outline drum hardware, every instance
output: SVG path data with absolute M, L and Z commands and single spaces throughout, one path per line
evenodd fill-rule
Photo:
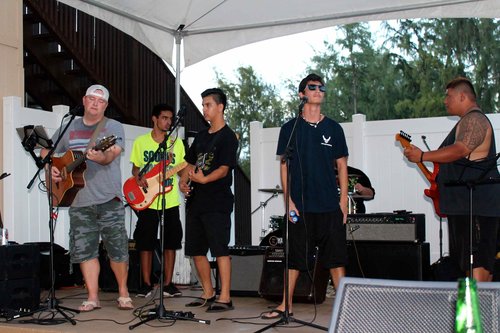
M 355 194 L 351 192 L 349 192 L 348 195 L 348 214 L 356 214 L 357 210 L 356 209 L 356 203 L 353 196 Z
M 274 188 L 266 188 L 258 189 L 258 191 L 268 193 L 283 193 L 283 191 L 278 185 Z
M 265 201 L 261 201 L 259 206 L 251 212 L 251 216 L 255 213 L 260 209 L 261 209 L 261 233 L 260 240 L 262 240 L 266 235 L 268 231 L 268 229 L 265 224 L 265 209 L 269 201 L 274 198 L 278 196 L 279 193 L 283 193 L 283 190 L 277 184 L 275 188 L 266 188 L 258 189 L 258 191 L 266 193 L 272 193 L 270 197 L 268 197 Z

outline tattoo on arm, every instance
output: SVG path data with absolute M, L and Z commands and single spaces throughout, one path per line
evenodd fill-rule
M 487 130 L 489 126 L 489 123 L 485 116 L 477 112 L 472 112 L 466 116 L 461 120 L 460 124 L 457 129 L 456 137 L 456 141 L 459 141 L 465 144 L 466 147 L 472 151 L 482 144 L 486 136 Z

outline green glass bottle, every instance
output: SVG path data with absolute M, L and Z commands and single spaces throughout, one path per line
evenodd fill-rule
M 475 279 L 465 278 L 459 280 L 456 306 L 455 329 L 455 333 L 482 333 L 481 322 L 477 292 L 476 283 Z

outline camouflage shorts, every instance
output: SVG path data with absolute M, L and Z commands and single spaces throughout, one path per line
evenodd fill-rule
M 124 222 L 124 208 L 120 201 L 114 199 L 105 203 L 86 207 L 73 207 L 69 208 L 70 224 L 69 241 L 71 262 L 75 263 L 79 263 L 99 257 L 98 251 L 100 236 L 103 241 L 110 259 L 115 262 L 124 262 L 128 261 L 128 238 Z

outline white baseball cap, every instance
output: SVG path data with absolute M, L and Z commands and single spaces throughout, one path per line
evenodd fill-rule
M 85 97 L 86 96 L 93 96 L 98 97 L 103 99 L 107 102 L 109 98 L 109 92 L 104 86 L 100 85 L 92 85 L 87 89 Z

